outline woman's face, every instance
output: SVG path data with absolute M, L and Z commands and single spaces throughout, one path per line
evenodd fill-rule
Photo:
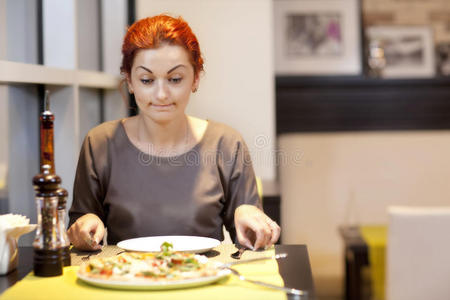
M 130 92 L 134 93 L 136 101 L 141 113 L 158 123 L 166 123 L 183 116 L 191 92 L 198 87 L 199 80 L 198 76 L 194 76 L 194 70 L 189 59 L 188 52 L 180 46 L 166 44 L 158 48 L 139 50 L 135 56 L 131 71 L 131 75 L 127 79 Z

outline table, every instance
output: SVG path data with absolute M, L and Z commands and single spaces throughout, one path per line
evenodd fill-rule
M 345 300 L 360 300 L 364 299 L 362 288 L 362 268 L 369 265 L 368 252 L 368 247 L 361 235 L 358 226 L 339 226 L 339 232 L 344 241 L 345 275 Z
M 315 298 L 314 293 L 314 288 L 311 270 L 307 248 L 305 245 L 275 245 L 275 249 L 276 253 L 286 253 L 289 255 L 284 259 L 278 260 L 279 272 L 284 281 L 286 286 L 308 291 L 309 295 L 308 300 L 312 300 Z M 0 276 L 0 293 L 1 293 L 28 274 L 33 268 L 33 247 L 21 247 L 19 250 L 19 264 L 16 270 L 4 276 Z M 305 299 L 305 297 L 292 296 L 290 295 L 287 299 Z

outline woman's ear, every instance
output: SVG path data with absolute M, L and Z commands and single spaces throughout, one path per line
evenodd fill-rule
M 134 92 L 131 81 L 130 75 L 128 74 L 126 74 L 126 81 L 128 90 L 130 94 L 133 94 Z
M 195 75 L 194 80 L 192 87 L 192 91 L 193 93 L 197 92 L 199 84 L 200 78 L 200 76 L 199 75 Z

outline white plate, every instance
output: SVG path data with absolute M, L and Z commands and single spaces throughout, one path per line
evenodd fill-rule
M 116 281 L 101 279 L 94 278 L 90 278 L 78 273 L 77 275 L 79 279 L 93 285 L 105 288 L 119 289 L 134 290 L 161 290 L 174 289 L 187 288 L 205 285 L 213 283 L 229 275 L 231 271 L 227 269 L 223 269 L 218 272 L 218 275 L 199 278 L 174 281 L 169 281 L 149 282 L 144 280 L 128 281 Z
M 160 247 L 162 243 L 167 242 L 172 243 L 174 251 L 178 251 L 200 253 L 206 252 L 219 245 L 220 241 L 216 239 L 204 237 L 194 236 L 154 236 L 152 237 L 146 237 L 130 239 L 122 241 L 117 244 L 118 247 L 129 251 L 152 252 L 159 252 L 161 251 Z

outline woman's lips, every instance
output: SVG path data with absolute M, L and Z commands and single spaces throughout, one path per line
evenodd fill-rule
M 169 108 L 173 106 L 174 105 L 173 103 L 169 104 L 155 104 L 153 103 L 150 105 L 156 108 L 160 108 L 164 109 L 165 108 Z

